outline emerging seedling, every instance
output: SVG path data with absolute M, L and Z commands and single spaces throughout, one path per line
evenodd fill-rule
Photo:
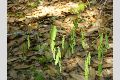
M 55 40 L 57 32 L 56 26 L 53 25 L 50 33 L 51 41 L 50 48 L 51 46 L 51 52 L 52 50 L 54 61 L 55 59 L 55 50 L 56 52 L 55 45 Z
M 103 34 L 101 34 L 103 33 L 99 34 L 100 38 L 98 46 L 98 62 L 99 60 L 98 67 L 98 75 L 101 79 L 102 73 L 102 67 L 103 55 L 104 51 L 103 42 Z
M 85 61 L 85 71 L 84 76 L 85 74 L 85 80 L 88 80 L 89 78 L 89 73 L 90 75 L 89 71 L 89 67 L 91 59 L 91 57 L 90 52 L 87 56 L 86 60 Z
M 59 47 L 56 48 L 58 49 L 57 52 L 55 61 L 55 65 L 57 65 L 58 63 L 60 70 L 61 73 L 61 52 Z
M 86 42 L 85 35 L 85 33 L 82 28 L 81 33 L 81 41 L 83 49 L 85 49 L 85 50 L 89 48 L 89 46 Z
M 108 36 L 109 35 L 105 34 L 105 48 L 108 49 L 109 49 L 109 47 Z
M 79 28 L 78 27 L 78 20 L 76 18 L 73 22 L 75 29 Z
M 76 37 L 75 28 L 74 26 L 71 31 L 70 38 L 70 45 L 72 55 L 74 52 L 74 48 L 76 44 L 75 37 Z

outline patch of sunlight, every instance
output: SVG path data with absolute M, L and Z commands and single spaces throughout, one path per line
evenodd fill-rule
M 49 16 L 62 16 L 63 14 L 61 13 L 67 13 L 71 11 L 68 11 L 72 8 L 73 8 L 79 4 L 77 3 L 70 2 L 65 4 L 57 3 L 55 4 L 57 5 L 54 5 L 50 6 L 52 5 L 48 6 L 44 6 L 42 5 L 38 6 L 36 10 L 33 11 L 35 12 L 29 13 L 28 13 L 26 17 L 29 18 L 36 17 L 40 17 L 48 15 Z

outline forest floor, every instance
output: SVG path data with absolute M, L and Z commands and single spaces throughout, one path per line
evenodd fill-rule
M 97 58 L 98 54 L 97 48 L 99 44 L 99 32 L 102 32 L 105 36 L 106 32 L 108 34 L 108 38 L 109 48 L 104 53 L 102 65 L 102 76 L 101 80 L 113 80 L 113 18 L 112 14 L 113 9 L 112 4 L 113 4 L 112 0 L 107 0 L 104 5 L 99 3 L 93 4 L 89 6 L 81 12 L 76 14 L 76 13 L 70 11 L 70 9 L 75 7 L 79 2 L 71 1 L 67 0 L 61 1 L 54 0 L 50 1 L 43 0 L 45 1 L 37 0 L 8 0 L 8 6 L 7 4 L 8 12 L 8 18 L 7 22 L 8 26 L 7 27 L 8 31 L 7 36 L 8 42 L 7 40 L 8 46 L 7 45 L 8 53 L 8 58 L 7 62 L 8 66 L 8 70 L 7 77 L 8 75 L 8 80 L 84 80 L 85 59 L 89 51 L 91 55 L 91 63 L 89 67 L 90 72 L 89 76 L 89 80 L 98 80 L 98 63 L 99 65 L 98 56 Z M 61 65 L 62 65 L 61 70 L 61 74 L 59 71 L 59 67 L 55 65 L 53 58 L 53 57 L 50 46 L 50 35 L 51 25 L 57 26 L 56 46 L 61 46 L 61 41 L 64 34 L 65 38 L 65 42 L 68 46 L 72 27 L 74 26 L 73 21 L 77 19 L 78 20 L 79 20 L 78 24 L 78 28 L 76 31 L 76 38 L 75 36 L 76 42 L 75 49 L 73 54 L 70 53 L 69 49 L 65 49 L 65 52 L 62 52 Z M 81 36 L 81 27 L 85 28 L 84 29 L 85 34 L 85 38 L 87 46 L 84 48 L 82 47 Z

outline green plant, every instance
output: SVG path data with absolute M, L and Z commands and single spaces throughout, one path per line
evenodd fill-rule
M 42 72 L 38 71 L 34 71 L 34 80 L 45 80 L 43 75 Z
M 73 25 L 74 23 L 75 31 L 78 27 L 78 19 L 74 19 L 76 20 L 73 20 Z
M 66 55 L 64 54 L 68 52 L 67 51 L 69 45 L 67 45 L 67 42 L 65 40 L 65 35 L 63 35 L 62 40 L 62 46 L 61 55 L 64 56 Z
M 28 49 L 27 42 L 26 42 L 22 43 L 22 44 L 20 48 L 21 51 L 25 54 L 26 53 Z
M 85 80 L 88 80 L 90 72 L 89 74 L 89 67 L 91 59 L 91 56 L 89 51 L 89 55 L 88 53 L 86 60 L 85 58 L 85 71 L 84 76 L 85 74 Z
M 103 43 L 103 34 L 101 32 L 99 35 L 100 37 L 98 47 L 98 62 L 99 60 L 98 67 L 98 76 L 101 77 L 102 75 L 102 63 L 104 50 Z
M 41 70 L 37 70 L 37 68 L 36 67 L 32 65 L 30 68 L 30 73 L 31 71 L 34 78 L 34 80 L 45 80 L 43 72 Z
M 51 31 L 50 30 L 51 43 L 50 45 L 52 53 L 53 53 L 53 57 L 55 61 L 55 65 L 57 65 L 58 63 L 60 70 L 61 73 L 61 52 L 59 47 L 57 47 L 57 53 L 56 53 L 55 40 L 57 32 L 57 30 L 56 26 L 53 25 Z M 64 37 L 63 35 L 62 43 L 62 47 L 64 50 Z
M 38 0 L 35 2 L 31 2 L 29 1 L 27 5 L 29 5 L 27 6 L 31 8 L 35 8 L 44 0 Z
M 105 44 L 104 42 L 104 38 L 103 33 L 100 33 L 99 36 L 100 37 L 98 45 L 98 62 L 99 60 L 98 67 L 98 72 L 99 80 L 101 80 L 102 72 L 102 65 L 103 57 L 106 50 L 107 52 L 107 49 L 109 49 L 108 36 L 109 35 L 105 34 Z
M 85 33 L 82 28 L 81 33 L 81 41 L 83 49 L 85 49 L 89 48 L 89 46 L 86 42 L 85 35 Z
M 39 43 L 37 46 L 36 44 L 36 46 L 31 49 L 35 51 L 40 51 L 41 47 Z
M 51 50 L 52 51 L 54 60 L 55 60 L 55 50 L 56 52 L 55 44 L 55 40 L 57 32 L 57 30 L 56 26 L 53 25 L 51 30 L 50 33 L 51 40 L 50 44 Z
M 77 4 L 75 8 L 71 8 L 70 11 L 71 13 L 76 14 L 80 13 L 80 12 L 84 11 L 87 5 L 84 3 L 79 3 L 78 6 Z
M 61 52 L 59 47 L 57 47 L 57 52 L 55 61 L 55 65 L 57 65 L 58 63 L 60 71 L 61 73 Z
M 73 27 L 71 31 L 70 38 L 70 47 L 72 55 L 74 52 L 74 48 L 76 44 L 76 40 L 75 39 L 76 35 L 75 31 L 75 27 Z
M 37 57 L 36 60 L 41 64 L 45 64 L 43 63 L 47 62 L 47 58 L 44 56 L 39 56 L 41 57 Z
M 108 36 L 109 35 L 105 34 L 105 48 L 108 49 L 109 49 L 109 47 Z

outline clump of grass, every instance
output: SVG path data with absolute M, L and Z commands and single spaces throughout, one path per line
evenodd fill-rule
M 85 61 L 85 71 L 84 76 L 85 74 L 85 80 L 88 80 L 89 78 L 89 74 L 90 74 L 89 70 L 89 66 L 91 61 L 91 57 L 90 52 L 87 56 L 86 60 Z
M 56 52 L 55 44 L 55 40 L 57 32 L 56 26 L 53 25 L 51 30 L 50 33 L 51 40 L 50 44 L 51 50 L 52 51 L 54 60 L 55 60 L 55 50 Z

